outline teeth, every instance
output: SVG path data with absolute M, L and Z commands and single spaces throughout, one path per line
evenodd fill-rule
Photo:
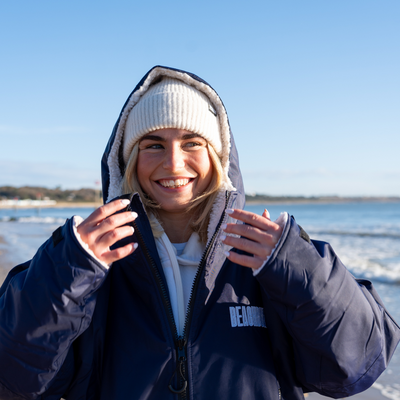
M 189 179 L 178 179 L 176 180 L 160 180 L 159 183 L 164 187 L 173 188 L 177 188 L 185 185 L 189 183 Z

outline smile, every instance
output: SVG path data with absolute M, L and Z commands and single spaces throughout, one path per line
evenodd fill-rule
M 190 179 L 184 178 L 186 179 L 178 179 L 174 180 L 170 179 L 166 179 L 158 180 L 158 183 L 162 186 L 168 188 L 178 188 L 186 185 L 192 180 Z

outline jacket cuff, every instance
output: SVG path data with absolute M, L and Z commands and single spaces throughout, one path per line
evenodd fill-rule
M 72 226 L 73 228 L 73 232 L 77 240 L 81 246 L 87 253 L 104 267 L 104 268 L 109 269 L 112 264 L 112 263 L 108 264 L 98 259 L 97 257 L 89 247 L 87 243 L 83 241 L 77 229 L 77 228 L 84 220 L 82 217 L 78 216 L 73 216 L 73 222 Z
M 257 276 L 257 275 L 264 267 L 268 262 L 269 260 L 273 255 L 275 251 L 278 247 L 280 244 L 281 240 L 283 236 L 283 233 L 287 224 L 289 217 L 288 212 L 284 212 L 280 214 L 280 215 L 274 222 L 277 224 L 282 228 L 282 232 L 280 237 L 274 248 L 272 249 L 271 253 L 264 262 L 259 268 L 253 270 L 253 276 Z

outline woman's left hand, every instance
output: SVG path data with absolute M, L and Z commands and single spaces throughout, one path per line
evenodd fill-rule
M 223 234 L 220 238 L 224 244 L 231 246 L 239 250 L 242 250 L 253 255 L 253 256 L 238 254 L 235 252 L 226 252 L 227 258 L 237 264 L 254 269 L 261 267 L 280 239 L 283 229 L 277 224 L 271 221 L 268 211 L 266 209 L 261 216 L 251 212 L 237 209 L 227 209 L 226 212 L 231 217 L 246 223 L 240 224 L 229 223 L 222 226 Z M 241 237 L 234 237 L 225 235 L 225 233 L 238 235 Z

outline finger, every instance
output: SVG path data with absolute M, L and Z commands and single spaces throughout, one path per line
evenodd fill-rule
M 111 250 L 105 252 L 101 255 L 100 259 L 108 264 L 119 260 L 126 257 L 134 252 L 138 245 L 137 243 L 131 243 L 117 249 Z
M 248 211 L 236 209 L 228 209 L 224 211 L 231 217 L 258 228 L 263 230 L 267 230 L 270 228 L 276 231 L 276 224 L 272 222 L 268 219 L 264 217 Z
M 272 233 L 256 228 L 250 225 L 238 224 L 223 224 L 221 227 L 224 233 L 228 233 L 244 237 L 253 241 L 266 245 L 274 244 L 277 240 Z
M 268 210 L 266 209 L 264 209 L 264 211 L 262 215 L 263 217 L 269 220 L 271 220 L 270 218 L 270 214 Z
M 257 257 L 253 257 L 240 254 L 239 254 L 235 252 L 225 252 L 225 256 L 231 261 L 242 266 L 247 267 L 254 269 L 260 268 L 263 265 L 264 261 L 263 259 Z
M 134 228 L 128 225 L 122 227 L 116 228 L 108 232 L 102 236 L 98 238 L 97 242 L 100 247 L 101 248 L 105 248 L 107 249 L 113 245 L 120 240 L 121 240 L 129 236 L 133 235 L 134 231 Z
M 225 236 L 221 236 L 221 241 L 225 244 L 234 248 L 245 251 L 248 253 L 252 254 L 256 257 L 258 257 L 265 260 L 271 253 L 273 246 L 267 245 L 263 245 L 259 243 L 249 240 L 242 238 L 233 237 L 229 236 Z
M 117 228 L 127 224 L 131 222 L 137 218 L 137 213 L 135 212 L 125 211 L 127 212 L 123 212 L 111 215 L 102 221 L 97 225 L 91 228 L 92 230 L 96 230 L 98 235 L 101 236 Z
M 118 199 L 104 205 L 96 209 L 90 216 L 86 218 L 85 222 L 94 226 L 95 226 L 108 217 L 113 214 L 121 210 L 125 207 L 126 208 L 130 203 L 129 199 Z

